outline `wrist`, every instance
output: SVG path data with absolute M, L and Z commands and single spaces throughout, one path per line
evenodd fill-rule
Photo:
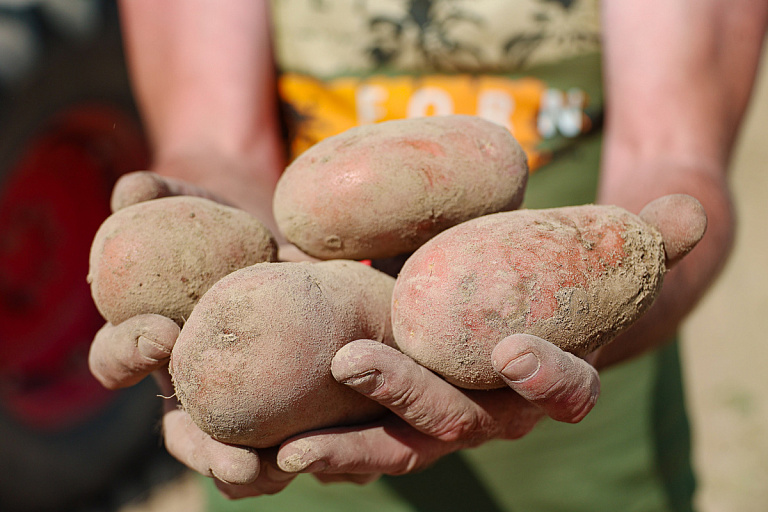
M 639 212 L 647 203 L 664 195 L 680 193 L 691 195 L 703 202 L 702 194 L 713 188 L 717 194 L 727 189 L 727 162 L 724 158 L 704 153 L 696 155 L 687 151 L 655 150 L 638 147 L 628 143 L 621 144 L 617 142 L 605 144 L 598 197 L 598 203 L 617 205 L 635 213 Z
M 272 213 L 272 198 L 276 184 L 284 167 L 284 159 L 281 148 L 278 144 L 265 141 L 261 144 L 255 144 L 247 151 L 233 151 L 213 145 L 193 147 L 158 152 L 151 170 L 164 177 L 176 179 L 200 187 L 230 205 L 249 212 L 264 222 L 275 235 L 277 230 Z

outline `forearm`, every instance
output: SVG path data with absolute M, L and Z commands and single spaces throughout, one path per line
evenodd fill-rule
M 708 214 L 707 233 L 695 250 L 667 274 L 661 295 L 652 310 L 629 331 L 599 353 L 595 361 L 598 366 L 612 364 L 659 345 L 672 336 L 682 320 L 706 291 L 726 261 L 733 241 L 734 213 L 727 181 L 727 172 L 734 141 L 749 98 L 759 55 L 768 9 L 756 2 L 678 2 L 607 2 L 605 9 L 606 35 L 606 85 L 609 103 L 599 202 L 621 205 L 636 213 L 648 202 L 662 195 L 673 193 L 685 193 L 697 198 Z M 633 27 L 642 27 L 643 36 L 627 37 Z
M 230 161 L 220 172 L 251 175 L 237 179 L 257 181 L 267 188 L 273 187 L 284 164 L 279 126 L 266 1 L 162 0 L 124 0 L 120 6 L 127 55 L 136 97 L 154 149 L 155 167 L 205 186 L 217 175 L 216 160 Z M 195 165 L 173 165 L 178 161 L 199 163 Z M 235 204 L 245 199 L 234 197 Z
M 603 183 L 599 199 L 602 203 L 620 205 L 636 213 L 648 202 L 664 195 L 682 193 L 692 196 L 699 200 L 707 213 L 707 232 L 694 250 L 679 262 L 666 274 L 661 292 L 651 309 L 631 328 L 597 353 L 593 363 L 599 368 L 625 360 L 657 347 L 671 339 L 684 319 L 692 310 L 713 282 L 725 264 L 733 243 L 735 224 L 734 210 L 725 172 L 704 172 L 698 166 L 690 167 L 667 160 L 651 163 L 632 160 L 631 155 L 624 155 L 629 161 L 623 163 L 644 171 L 637 179 L 615 184 Z M 614 160 L 612 165 L 620 165 Z

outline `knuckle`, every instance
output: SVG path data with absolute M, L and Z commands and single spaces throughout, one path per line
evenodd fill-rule
M 509 440 L 516 440 L 525 436 L 530 433 L 538 422 L 544 415 L 538 408 L 531 407 L 525 411 L 517 415 L 516 415 L 514 419 L 506 424 L 503 433 L 502 438 Z
M 596 403 L 599 395 L 599 390 L 592 386 L 591 390 L 583 392 L 574 398 L 567 418 L 563 420 L 569 423 L 579 423 L 590 412 Z
M 384 382 L 371 392 L 370 397 L 394 409 L 403 410 L 412 408 L 419 400 L 421 396 L 413 387 L 397 387 L 389 386 Z
M 468 446 L 476 446 L 489 439 L 495 437 L 499 430 L 497 424 L 490 416 L 483 414 L 475 414 L 469 411 L 463 411 L 459 413 L 444 417 L 437 424 L 432 427 L 432 435 L 440 440 L 448 442 L 458 442 Z
M 583 390 L 577 385 L 566 378 L 562 378 L 541 398 L 544 400 L 548 400 L 556 404 L 565 404 L 567 408 L 571 408 L 577 404 L 581 399 L 582 392 Z

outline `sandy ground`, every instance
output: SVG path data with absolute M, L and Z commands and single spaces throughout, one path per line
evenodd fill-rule
M 694 442 L 700 481 L 699 505 L 702 512 L 755 512 L 768 510 L 768 379 L 768 266 L 765 261 L 768 250 L 768 231 L 764 223 L 768 216 L 768 77 L 768 58 L 765 58 L 761 77 L 739 145 L 734 163 L 732 182 L 739 220 L 736 248 L 725 270 L 711 291 L 689 319 L 684 330 L 684 357 L 686 362 L 689 403 L 694 425 Z
M 768 231 L 763 223 L 768 219 L 768 65 L 767 56 L 746 125 L 741 136 L 733 167 L 732 183 L 740 223 L 736 248 L 728 265 L 709 294 L 689 319 L 684 329 L 684 354 L 689 404 L 694 431 L 695 462 L 699 476 L 698 508 L 700 512 L 762 512 L 768 509 L 768 374 L 768 269 L 765 256 L 768 252 Z M 156 490 L 147 502 L 126 507 L 122 512 L 202 512 L 202 494 L 195 480 L 187 476 Z

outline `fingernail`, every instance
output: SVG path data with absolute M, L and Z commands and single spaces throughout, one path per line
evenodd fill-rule
M 383 384 L 383 379 L 380 371 L 374 369 L 349 377 L 342 380 L 341 383 L 349 386 L 363 394 L 371 394 Z
M 137 348 L 140 354 L 149 359 L 156 361 L 162 361 L 170 357 L 170 351 L 158 343 L 144 336 L 139 336 L 137 340 Z
M 513 382 L 523 382 L 533 377 L 538 371 L 540 367 L 540 362 L 537 356 L 531 352 L 527 352 L 512 360 L 500 371 L 504 376 Z
M 288 455 L 278 462 L 280 469 L 288 473 L 309 472 L 313 472 L 320 471 L 328 467 L 327 461 L 321 460 L 303 459 L 300 454 L 297 453 L 292 455 Z

